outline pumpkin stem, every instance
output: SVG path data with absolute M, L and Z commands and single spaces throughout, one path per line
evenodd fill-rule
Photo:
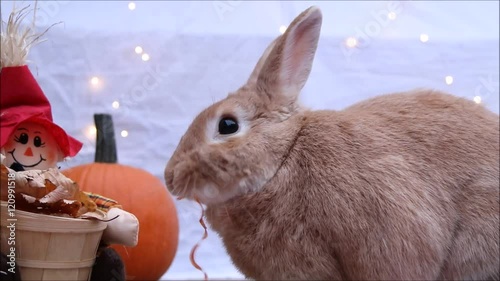
M 94 114 L 94 118 L 95 126 L 97 131 L 96 138 L 96 143 L 95 162 L 100 163 L 117 163 L 117 153 L 113 122 L 111 114 Z

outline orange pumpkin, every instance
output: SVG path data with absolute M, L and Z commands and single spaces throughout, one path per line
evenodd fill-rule
M 78 166 L 62 171 L 66 176 L 77 182 L 82 190 L 99 194 L 114 199 L 127 211 L 135 215 L 139 221 L 139 237 L 137 247 L 127 247 L 120 245 L 111 245 L 122 257 L 126 268 L 127 280 L 159 280 L 171 265 L 177 250 L 179 229 L 177 213 L 174 202 L 163 183 L 157 178 L 144 170 L 125 165 L 117 164 L 116 149 L 112 119 L 110 115 L 102 114 L 94 115 L 97 132 L 95 163 Z

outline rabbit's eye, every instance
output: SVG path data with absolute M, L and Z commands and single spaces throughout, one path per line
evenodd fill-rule
M 238 123 L 237 122 L 234 118 L 228 117 L 224 117 L 219 121 L 218 130 L 221 135 L 225 135 L 232 134 L 238 131 L 239 127 Z

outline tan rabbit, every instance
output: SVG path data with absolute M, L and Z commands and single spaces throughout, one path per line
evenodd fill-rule
M 265 52 L 247 83 L 234 93 L 201 112 L 189 127 L 167 165 L 165 172 L 167 186 L 174 195 L 198 200 L 207 205 L 207 218 L 212 228 L 219 233 L 233 262 L 246 277 L 255 279 L 420 280 L 471 280 L 499 279 L 499 116 L 471 101 L 431 90 L 421 90 L 380 96 L 354 105 L 341 111 L 313 111 L 302 108 L 296 100 L 310 73 L 321 29 L 322 15 L 318 8 L 311 7 L 296 18 L 284 34 L 275 40 Z

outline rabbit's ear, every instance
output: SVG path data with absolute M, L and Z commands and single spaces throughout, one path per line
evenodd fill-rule
M 294 20 L 289 26 L 284 34 L 277 39 L 274 48 L 272 48 L 258 76 L 256 84 L 257 88 L 271 96 L 279 95 L 282 97 L 296 99 L 306 82 L 311 70 L 320 34 L 322 19 L 322 14 L 319 8 L 313 6 L 303 12 L 298 16 Z
M 280 36 L 279 36 L 268 45 L 270 46 L 267 47 L 257 63 L 247 82 L 247 85 L 255 85 L 258 79 L 258 77 L 270 53 L 273 49 L 276 44 L 276 42 L 282 37 Z

